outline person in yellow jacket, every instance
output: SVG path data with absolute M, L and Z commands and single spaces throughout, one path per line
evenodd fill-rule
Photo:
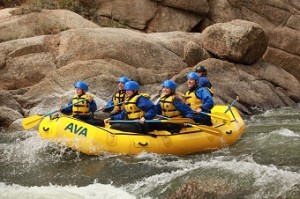
M 79 81 L 74 84 L 75 90 L 75 94 L 72 100 L 67 104 L 70 105 L 75 103 L 78 101 L 83 100 L 83 101 L 72 106 L 67 106 L 66 108 L 62 108 L 61 107 L 60 112 L 67 115 L 72 115 L 72 117 L 76 118 L 91 124 L 94 125 L 100 126 L 104 126 L 104 122 L 100 120 L 97 120 L 93 118 L 93 114 L 97 109 L 97 107 L 96 103 L 93 98 L 94 96 L 90 94 L 87 94 L 88 86 L 89 85 L 85 82 L 83 81 Z
M 138 133 L 146 133 L 151 131 L 151 125 L 146 123 L 145 124 L 145 120 L 152 120 L 156 115 L 156 110 L 154 105 L 151 100 L 138 92 L 139 86 L 137 82 L 133 81 L 129 81 L 125 83 L 124 88 L 128 97 L 126 99 L 124 103 L 124 109 L 118 114 L 112 116 L 106 119 L 104 123 L 108 123 L 111 120 L 135 120 L 138 122 L 132 123 L 126 123 L 126 121 L 121 123 L 115 123 L 111 125 L 111 129 L 112 128 L 120 130 Z
M 118 91 L 114 93 L 114 94 L 111 99 L 110 99 L 106 105 L 98 109 L 101 111 L 109 113 L 110 116 L 120 113 L 123 110 L 124 106 L 123 102 L 124 102 L 127 96 L 125 91 L 124 88 L 125 83 L 129 81 L 129 78 L 125 76 L 123 76 L 118 79 Z
M 200 78 L 196 72 L 190 72 L 187 76 L 187 85 L 189 90 L 186 92 L 185 96 L 186 100 L 185 103 L 192 109 L 194 113 L 193 116 L 193 120 L 197 123 L 199 124 L 211 126 L 212 125 L 211 118 L 209 115 L 200 113 L 202 112 L 202 111 L 206 113 L 211 113 L 211 109 L 213 108 L 214 104 L 214 100 L 213 100 L 211 92 L 205 87 L 199 87 L 198 83 Z
M 193 118 L 193 112 L 191 108 L 186 104 L 183 98 L 180 94 L 176 92 L 176 87 L 177 87 L 176 83 L 172 80 L 165 80 L 162 85 L 162 87 L 163 87 L 161 96 L 158 102 L 155 107 L 156 107 L 157 116 L 159 117 L 166 118 L 182 118 L 180 117 L 189 118 Z M 166 130 L 172 133 L 178 133 L 182 127 L 182 125 L 180 124 L 164 123 L 162 124 L 160 123 L 154 127 L 157 130 Z

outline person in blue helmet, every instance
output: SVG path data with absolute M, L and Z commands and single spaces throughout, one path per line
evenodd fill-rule
M 124 103 L 124 109 L 119 113 L 110 117 L 110 118 L 105 119 L 105 123 L 107 123 L 111 120 L 139 120 L 135 123 L 115 123 L 111 125 L 111 129 L 112 128 L 124 131 L 139 133 L 143 133 L 144 134 L 152 130 L 151 125 L 146 123 L 145 124 L 145 120 L 149 120 L 153 119 L 156 115 L 156 110 L 154 105 L 149 98 L 139 93 L 139 84 L 134 81 L 129 81 L 125 83 L 124 88 L 126 92 L 127 97 Z
M 91 94 L 87 94 L 88 88 L 88 84 L 83 81 L 79 81 L 74 84 L 75 90 L 75 94 L 72 99 L 68 104 L 69 105 L 76 103 L 78 101 L 83 100 L 85 100 L 81 102 L 72 106 L 64 108 L 62 107 L 60 110 L 61 113 L 68 115 L 72 115 L 72 117 L 76 118 L 91 124 L 94 125 L 100 126 L 104 126 L 104 121 L 94 119 L 93 117 L 93 113 L 97 110 L 97 106 L 95 101 L 93 100 L 94 96 Z
M 205 87 L 199 87 L 199 79 L 200 79 L 199 75 L 195 72 L 190 72 L 187 76 L 187 85 L 189 89 L 186 93 L 185 96 L 186 100 L 185 103 L 194 111 L 193 118 L 193 119 L 196 123 L 210 126 L 212 125 L 211 118 L 210 116 L 203 114 L 201 114 L 202 111 L 207 113 L 211 113 L 211 109 L 213 108 L 214 104 L 214 102 L 211 94 L 209 90 Z
M 199 76 L 199 80 L 198 83 L 199 87 L 207 87 L 213 96 L 212 85 L 207 76 L 207 69 L 203 66 L 201 65 L 196 68 L 196 72 Z
M 125 83 L 129 81 L 129 78 L 125 76 L 123 76 L 118 79 L 118 91 L 114 93 L 114 94 L 112 97 L 105 106 L 101 107 L 99 110 L 103 112 L 109 113 L 110 116 L 120 113 L 123 110 L 124 106 L 123 102 L 124 102 L 127 96 L 125 91 L 124 88 Z
M 177 86 L 175 82 L 171 80 L 165 80 L 162 85 L 162 93 L 160 98 L 157 104 L 156 105 L 156 111 L 159 117 L 164 118 L 193 118 L 193 112 L 190 107 L 186 104 L 181 94 L 180 94 L 176 92 L 176 88 Z M 172 133 L 178 133 L 182 127 L 182 124 L 166 123 L 160 123 L 156 125 L 155 129 L 158 130 L 166 130 Z

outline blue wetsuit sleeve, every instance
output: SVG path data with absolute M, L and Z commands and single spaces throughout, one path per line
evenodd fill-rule
M 69 105 L 73 104 L 72 103 L 72 99 L 67 105 L 68 107 L 65 106 L 61 107 L 61 113 L 68 115 L 71 115 L 72 113 L 72 106 L 69 106 Z
M 111 116 L 111 119 L 114 120 L 120 120 L 124 119 L 126 114 L 126 110 L 124 108 L 121 112 L 115 115 Z
M 89 103 L 88 107 L 89 105 L 89 111 L 93 113 L 94 112 L 97 110 L 97 106 L 95 101 L 93 99 L 91 103 Z
M 142 96 L 138 99 L 137 104 L 138 108 L 144 111 L 145 113 L 144 118 L 147 119 L 151 120 L 152 119 L 156 116 L 156 110 L 155 106 L 152 101 L 147 98 Z
M 207 90 L 209 89 L 204 88 L 200 88 L 196 90 L 196 95 L 202 102 L 202 106 L 200 107 L 203 111 L 207 112 L 209 111 L 213 108 L 214 104 L 213 98 L 212 97 L 209 91 Z
M 183 117 L 192 118 L 193 118 L 193 112 L 191 108 L 186 104 L 179 99 L 175 98 L 173 102 L 174 105 L 177 110 L 181 113 Z
M 104 108 L 104 112 L 111 112 L 113 110 L 113 106 L 114 104 L 112 98 L 111 98 L 103 108 Z
M 160 102 L 159 102 L 155 105 L 156 113 L 157 114 L 161 115 L 162 113 Z

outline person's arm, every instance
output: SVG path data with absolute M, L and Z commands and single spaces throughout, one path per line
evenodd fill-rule
M 159 100 L 158 103 L 155 105 L 156 113 L 157 114 L 161 115 L 162 113 L 160 102 Z
M 66 105 L 68 106 L 70 107 L 63 106 L 61 107 L 60 112 L 67 115 L 71 115 L 72 113 L 72 107 L 74 106 L 69 106 L 70 105 L 72 104 L 72 100 Z
M 210 88 L 210 83 L 207 77 L 200 77 L 198 85 L 201 89 L 201 87 L 206 87 Z
M 149 99 L 142 96 L 138 99 L 137 104 L 138 108 L 144 111 L 145 113 L 144 117 L 147 121 L 148 118 L 149 120 L 153 119 L 156 115 L 156 110 L 155 106 L 151 100 L 149 100 Z
M 111 112 L 112 111 L 114 107 L 113 106 L 114 104 L 112 98 L 111 98 L 103 108 L 102 106 L 102 111 L 105 112 Z
M 210 111 L 213 107 L 214 106 L 214 102 L 212 97 L 209 91 L 207 91 L 209 90 L 205 88 L 201 88 L 196 91 L 196 95 L 202 102 L 202 106 L 200 107 L 202 110 L 202 111 L 206 112 Z
M 186 104 L 184 102 L 177 98 L 174 98 L 173 103 L 176 109 L 181 113 L 183 117 L 189 118 L 193 118 L 193 112 L 191 108 Z
M 126 110 L 124 109 L 119 113 L 110 117 L 111 120 L 123 120 L 124 119 L 126 114 Z
M 91 100 L 93 101 L 88 104 L 89 108 L 89 111 L 93 113 L 94 112 L 97 110 L 97 106 L 95 100 Z

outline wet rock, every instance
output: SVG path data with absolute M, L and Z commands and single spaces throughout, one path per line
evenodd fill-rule
M 187 182 L 177 190 L 171 196 L 167 197 L 167 199 L 171 199 L 194 198 L 212 199 L 231 198 L 238 198 L 242 195 L 245 195 L 245 193 L 242 194 L 240 190 L 239 192 L 236 187 L 231 184 L 219 179 L 212 178 L 210 179 L 192 180 Z
M 22 125 L 22 119 L 24 118 L 19 118 L 21 119 L 18 119 L 11 123 L 6 130 L 8 132 L 10 132 L 23 131 L 24 129 Z
M 23 113 L 22 108 L 20 104 L 16 101 L 14 95 L 10 93 L 12 92 L 10 92 L 5 90 L 0 90 L 0 102 L 1 106 L 9 108 L 14 110 L 20 113 L 21 114 Z
M 24 117 L 18 112 L 10 108 L 5 107 L 1 106 L 0 107 L 0 125 L 3 126 L 7 127 L 8 126 L 16 120 Z

